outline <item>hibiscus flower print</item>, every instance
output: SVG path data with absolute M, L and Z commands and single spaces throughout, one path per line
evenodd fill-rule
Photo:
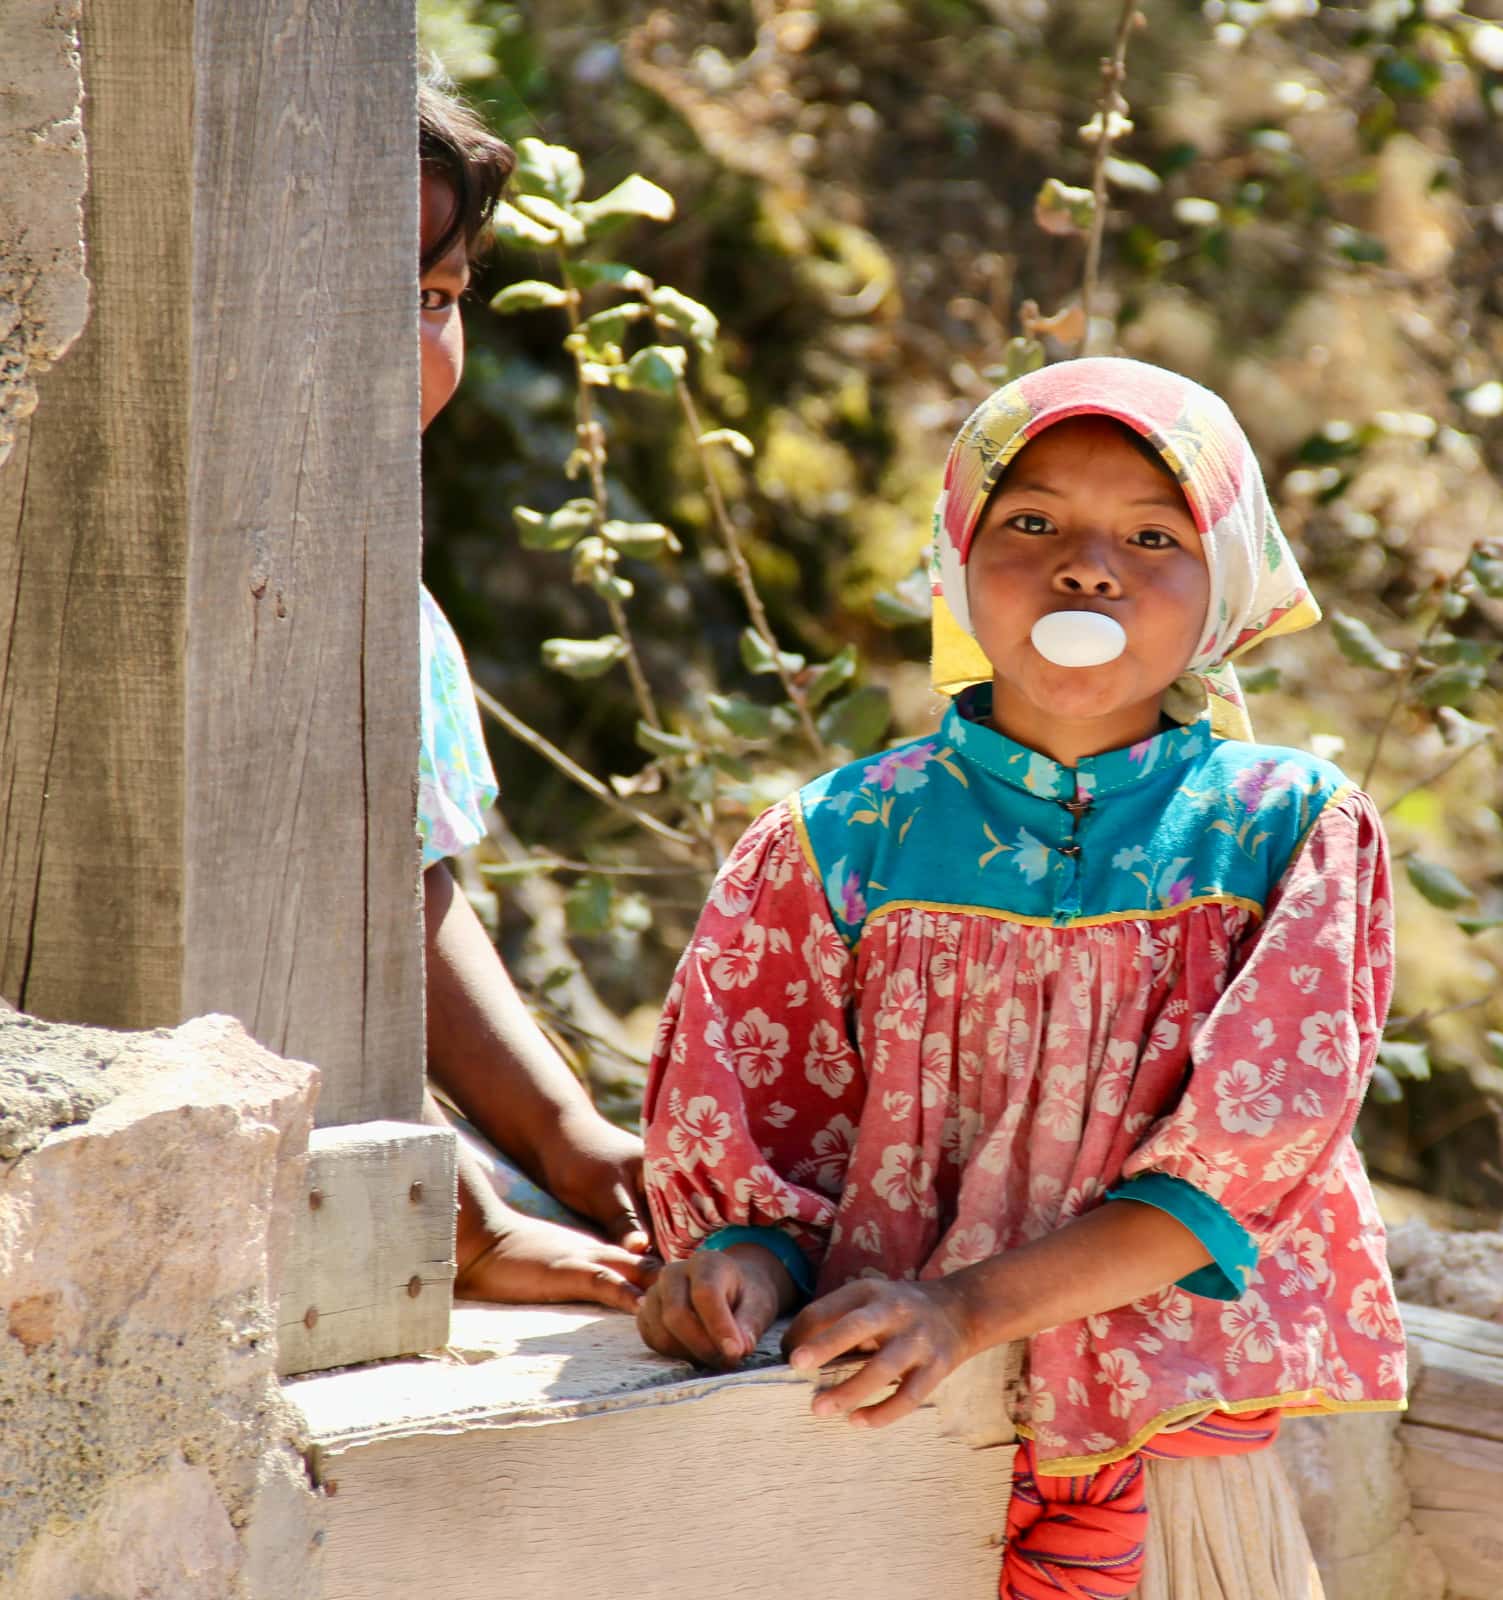
M 1298 1049 L 1299 1060 L 1331 1078 L 1354 1072 L 1358 1064 L 1358 1042 L 1355 1022 L 1350 1011 L 1340 1010 L 1332 1012 L 1319 1012 L 1301 1020 L 1301 1042 Z
M 808 1050 L 803 1060 L 806 1078 L 832 1098 L 838 1098 L 855 1076 L 855 1059 L 848 1040 L 828 1020 L 820 1019 L 811 1031 Z
M 768 1221 L 776 1221 L 794 1215 L 796 1207 L 788 1192 L 787 1185 L 771 1167 L 758 1164 L 747 1176 L 734 1180 L 733 1189 L 734 1199 L 751 1214 Z
M 783 1073 L 783 1059 L 789 1048 L 788 1030 L 783 1024 L 773 1021 L 761 1008 L 754 1008 L 735 1021 L 731 1029 L 731 1059 L 742 1082 L 752 1088 L 765 1086 L 777 1080 Z
M 716 878 L 709 893 L 709 904 L 728 917 L 742 917 L 752 906 L 755 896 L 755 888 L 760 874 L 758 861 L 749 853 L 731 859 Z
M 1113 1416 L 1123 1419 L 1129 1415 L 1135 1403 L 1147 1396 L 1150 1387 L 1148 1375 L 1144 1371 L 1136 1354 L 1126 1347 L 1103 1352 L 1098 1358 L 1095 1381 L 1107 1387 L 1109 1408 Z
M 852 1232 L 852 1240 L 856 1247 L 869 1254 L 878 1255 L 882 1252 L 882 1244 L 880 1224 L 876 1219 L 870 1219 L 858 1225 Z
M 857 1130 L 849 1117 L 838 1115 L 815 1135 L 812 1142 L 813 1158 L 809 1164 L 812 1169 L 814 1185 L 828 1192 L 836 1194 L 840 1191 L 855 1144 Z
M 1030 1373 L 1019 1397 L 1024 1418 L 1032 1424 L 1047 1423 L 1055 1419 L 1056 1411 L 1056 1400 L 1042 1375 Z
M 1362 1281 L 1355 1287 L 1346 1320 L 1354 1330 L 1369 1338 L 1386 1342 L 1401 1341 L 1403 1334 L 1387 1285 L 1380 1277 Z
M 732 944 L 714 956 L 709 969 L 711 981 L 721 990 L 748 987 L 755 981 L 765 953 L 767 932 L 758 924 L 744 924 Z
M 984 1026 L 990 1013 L 992 1000 L 1000 984 L 1000 978 L 990 973 L 982 963 L 973 961 L 967 963 L 959 1010 L 959 1028 L 962 1036 L 972 1034 Z
M 924 1036 L 920 1051 L 921 1073 L 920 1088 L 923 1106 L 927 1109 L 933 1109 L 946 1101 L 950 1091 L 952 1059 L 952 1044 L 948 1034 L 934 1032 Z
M 986 1054 L 994 1063 L 1003 1068 L 1011 1078 L 1027 1072 L 1031 1057 L 1032 1029 L 1027 1009 L 1021 1000 L 1015 997 L 1009 999 L 995 1011 L 986 1035 Z
M 1177 1341 L 1190 1340 L 1192 1330 L 1193 1304 L 1190 1295 L 1176 1286 L 1170 1285 L 1142 1299 L 1132 1302 L 1132 1309 L 1144 1317 L 1152 1328 L 1165 1338 Z
M 1037 1123 L 1049 1131 L 1056 1139 L 1072 1142 L 1078 1139 L 1083 1121 L 1085 1067 L 1060 1062 L 1048 1070 L 1036 1114 Z
M 812 922 L 801 948 L 804 965 L 816 978 L 826 999 L 838 1004 L 842 1000 L 841 981 L 847 969 L 849 954 L 846 946 L 832 923 L 821 918 Z
M 732 1121 L 712 1095 L 695 1096 L 686 1102 L 676 1087 L 669 1093 L 669 1113 L 673 1123 L 669 1131 L 668 1144 L 680 1170 L 688 1171 L 701 1164 L 708 1168 L 719 1165 L 725 1154 L 725 1142 L 731 1137 Z
M 930 986 L 936 995 L 947 999 L 953 995 L 960 965 L 959 944 L 959 925 L 950 919 L 940 919 L 938 932 L 940 937 L 938 947 L 930 958 L 929 969 Z
M 993 1228 L 985 1223 L 978 1223 L 969 1227 L 952 1230 L 940 1263 L 941 1273 L 949 1274 L 987 1259 L 997 1253 L 997 1237 Z
M 891 976 L 883 991 L 877 1027 L 880 1032 L 892 1031 L 903 1040 L 917 1040 L 921 1033 L 926 1011 L 925 996 L 914 970 L 903 968 Z
M 1265 1165 L 1262 1176 L 1264 1183 L 1275 1182 L 1281 1178 L 1297 1177 L 1307 1170 L 1322 1147 L 1325 1137 L 1324 1131 L 1318 1127 L 1304 1131 L 1294 1140 L 1276 1150 Z
M 1256 1365 L 1270 1363 L 1273 1359 L 1279 1342 L 1279 1329 L 1264 1298 L 1254 1289 L 1245 1289 L 1239 1301 L 1227 1303 L 1222 1310 L 1220 1320 L 1221 1330 L 1229 1342 L 1222 1356 L 1228 1373 L 1236 1373 L 1244 1361 Z
M 1292 1236 L 1274 1255 L 1274 1263 L 1285 1273 L 1279 1284 L 1279 1293 L 1286 1297 L 1316 1288 L 1330 1280 L 1331 1272 L 1327 1259 L 1326 1240 L 1312 1229 L 1297 1229 Z
M 932 1191 L 933 1169 L 912 1144 L 898 1143 L 885 1148 L 879 1169 L 872 1179 L 873 1190 L 895 1211 L 903 1212 L 913 1208 L 922 1216 L 931 1217 L 937 1214 L 937 1204 Z
M 1216 1075 L 1217 1115 L 1224 1129 L 1229 1132 L 1243 1132 L 1256 1136 L 1268 1133 L 1283 1109 L 1282 1099 L 1274 1091 L 1283 1080 L 1285 1067 L 1283 1061 L 1275 1061 L 1265 1068 L 1246 1060 L 1239 1060 Z
M 1137 1045 L 1131 1040 L 1113 1040 L 1108 1044 L 1106 1063 L 1098 1074 L 1092 1095 L 1092 1105 L 1095 1110 L 1109 1116 L 1118 1116 L 1123 1108 L 1138 1065 Z

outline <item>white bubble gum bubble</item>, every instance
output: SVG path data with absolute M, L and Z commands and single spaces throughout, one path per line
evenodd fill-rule
M 1053 664 L 1066 667 L 1089 667 L 1105 664 L 1117 658 L 1126 647 L 1126 633 L 1111 617 L 1093 611 L 1067 610 L 1048 614 L 1038 620 L 1031 631 L 1031 642 L 1040 655 Z

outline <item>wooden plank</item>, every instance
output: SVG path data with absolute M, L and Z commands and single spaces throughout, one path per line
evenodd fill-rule
M 305 1199 L 294 1214 L 292 1239 L 278 1297 L 278 1373 L 288 1375 L 440 1348 L 448 1344 L 454 1261 L 456 1181 L 455 1136 L 451 1131 L 384 1121 L 314 1131 L 309 1145 Z
M 406 1363 L 290 1383 L 284 1390 L 313 1428 L 318 1477 L 332 1491 L 323 1556 L 324 1600 L 378 1600 L 422 1594 L 441 1600 L 525 1596 L 529 1600 L 699 1600 L 815 1594 L 832 1584 L 873 1600 L 994 1595 L 1013 1451 L 1010 1447 L 977 1450 L 944 1433 L 941 1414 L 929 1406 L 891 1430 L 869 1433 L 810 1415 L 810 1385 L 781 1364 L 746 1373 L 708 1376 L 643 1351 L 630 1319 L 618 1315 L 535 1308 L 460 1309 L 454 1324 L 464 1363 Z
M 1405 1470 L 1412 1496 L 1414 1525 L 1436 1553 L 1445 1571 L 1449 1600 L 1496 1600 L 1503 1591 L 1503 1442 L 1406 1421 L 1398 1433 L 1405 1452 Z
M 43 402 L 0 475 L 0 993 L 38 1015 L 130 1029 L 214 1010 L 235 1013 L 265 1045 L 323 1069 L 322 1123 L 419 1115 L 423 1052 L 423 985 L 415 811 L 419 517 L 417 433 L 415 27 L 412 0 L 113 0 L 84 7 L 85 120 L 92 164 L 86 216 L 94 316 L 74 350 L 43 380 Z
M 414 817 L 417 755 L 419 518 L 415 264 L 418 250 L 414 8 L 410 0 L 197 0 L 193 242 L 195 250 L 189 662 L 186 922 L 191 931 L 184 973 L 184 1010 L 230 1010 L 276 1051 L 315 1062 L 324 1074 L 318 1114 L 323 1124 L 418 1116 L 421 1098 L 423 980 Z
M 126 1028 L 179 1021 L 183 760 L 181 719 L 187 516 L 192 58 L 181 0 L 114 0 L 84 7 L 82 29 L 90 176 L 85 211 L 93 302 L 90 322 L 70 353 L 39 382 L 40 404 L 0 476 L 0 993 L 38 1015 Z
M 1413 1370 L 1406 1422 L 1503 1442 L 1503 1328 L 1476 1318 L 1437 1309 L 1403 1305 L 1402 1312 Z

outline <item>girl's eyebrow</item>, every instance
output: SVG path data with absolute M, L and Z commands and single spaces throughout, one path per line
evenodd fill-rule
M 1166 493 L 1137 498 L 1126 503 L 1133 507 L 1150 507 L 1187 514 L 1187 506 L 1182 496 L 1173 496 Z M 1066 492 L 1041 481 L 1020 479 L 1016 481 L 1006 481 L 998 492 L 1005 493 L 1013 492 L 1043 494 L 1059 498 L 1064 498 Z

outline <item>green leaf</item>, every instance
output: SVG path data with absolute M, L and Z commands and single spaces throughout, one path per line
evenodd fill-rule
M 595 313 L 583 321 L 573 337 L 582 336 L 583 349 L 595 356 L 612 355 L 617 362 L 620 358 L 620 348 L 625 342 L 628 325 L 646 315 L 646 307 L 629 303 L 611 307 Z
M 1503 915 L 1490 915 L 1479 917 L 1458 917 L 1455 922 L 1459 929 L 1471 937 L 1503 926 Z
M 575 679 L 589 679 L 602 675 L 626 657 L 626 644 L 617 634 L 610 634 L 594 639 L 552 638 L 542 643 L 542 658 L 547 667 Z
M 492 219 L 492 232 L 503 242 L 523 248 L 553 248 L 558 242 L 558 235 L 551 229 L 543 226 L 508 202 L 502 202 L 497 206 Z
M 873 601 L 873 612 L 878 621 L 890 626 L 902 626 L 928 622 L 932 613 L 932 588 L 927 568 L 922 564 L 890 590 L 878 592 Z
M 1358 619 L 1340 612 L 1333 612 L 1330 618 L 1331 628 L 1342 654 L 1355 664 L 1388 672 L 1400 670 L 1405 665 L 1405 658 L 1398 652 L 1384 645 L 1366 625 Z
M 718 320 L 713 312 L 703 305 L 675 289 L 666 286 L 654 289 L 649 296 L 651 307 L 658 317 L 690 338 L 704 351 L 712 352 L 718 332 Z
M 635 725 L 634 736 L 638 745 L 654 755 L 671 756 L 694 756 L 699 748 L 691 737 L 656 728 L 639 719 Z
M 752 458 L 755 454 L 755 446 L 744 434 L 730 428 L 716 428 L 702 434 L 698 442 L 702 445 L 725 445 L 744 458 Z
M 563 246 L 572 248 L 583 244 L 585 235 L 582 226 L 568 211 L 544 195 L 523 194 L 518 196 L 517 208 L 543 226 L 552 229 Z
M 754 675 L 775 673 L 781 670 L 791 673 L 800 671 L 805 663 L 803 656 L 789 652 L 774 651 L 753 626 L 743 630 L 739 640 L 739 652 L 742 663 L 746 670 Z
M 686 371 L 687 356 L 684 348 L 655 345 L 649 345 L 637 353 L 616 376 L 616 384 L 623 389 L 663 396 L 672 396 L 678 383 Z
M 1403 1089 L 1394 1073 L 1384 1063 L 1376 1062 L 1374 1067 L 1367 1096 L 1376 1104 L 1389 1105 L 1401 1102 L 1403 1098 Z
M 1244 693 L 1257 694 L 1276 690 L 1281 685 L 1281 673 L 1278 667 L 1269 664 L 1241 670 L 1238 673 L 1238 681 Z
M 1095 213 L 1095 196 L 1091 189 L 1069 186 L 1052 177 L 1045 180 L 1034 201 L 1034 220 L 1043 231 L 1051 235 L 1067 237 L 1089 233 Z
M 1443 667 L 1419 680 L 1414 689 L 1415 698 L 1427 707 L 1462 706 L 1486 679 L 1486 667 L 1478 664 L 1459 663 Z
M 1452 707 L 1442 707 L 1437 710 L 1436 718 L 1445 744 L 1449 749 L 1460 750 L 1469 749 L 1494 737 L 1496 730 L 1488 723 L 1470 718 Z
M 886 691 L 876 686 L 865 686 L 826 707 L 819 715 L 816 725 L 820 734 L 828 743 L 844 747 L 856 755 L 867 754 L 875 748 L 886 732 L 891 716 L 891 708 Z
M 552 145 L 533 137 L 524 137 L 517 141 L 515 148 L 517 159 L 513 182 L 522 193 L 546 196 L 563 207 L 577 200 L 583 185 L 583 173 L 579 156 L 570 148 L 560 145 Z
M 1004 348 L 1002 363 L 985 368 L 982 375 L 989 381 L 999 385 L 1004 385 L 1041 368 L 1046 361 L 1046 352 L 1041 342 L 1035 339 L 1024 337 L 1013 337 Z
M 1377 1060 L 1398 1078 L 1405 1078 L 1413 1080 L 1428 1080 L 1431 1075 L 1431 1064 L 1425 1044 L 1385 1041 L 1378 1046 Z
M 811 710 L 820 707 L 833 693 L 854 679 L 858 664 L 858 654 L 855 646 L 848 644 L 826 663 L 818 667 L 805 692 L 806 701 Z
M 1490 541 L 1473 550 L 1469 556 L 1467 569 L 1486 594 L 1493 598 L 1503 598 L 1503 542 Z
M 525 548 L 556 551 L 568 549 L 592 527 L 596 505 L 591 499 L 572 499 L 553 513 L 544 515 L 525 507 L 514 508 L 513 517 L 519 529 L 521 542 Z
M 1460 664 L 1486 667 L 1503 655 L 1503 643 L 1462 638 L 1443 633 L 1432 636 L 1425 645 L 1422 653 L 1425 660 L 1439 665 Z
M 512 881 L 559 871 L 559 863 L 546 858 L 528 857 L 516 861 L 490 862 L 481 861 L 478 865 L 483 878 L 498 881 Z
M 609 219 L 642 217 L 661 222 L 671 221 L 676 213 L 672 195 L 639 174 L 633 174 L 594 201 L 582 202 L 574 207 L 575 216 L 592 232 Z
M 711 694 L 706 697 L 706 704 L 712 716 L 738 738 L 748 741 L 762 741 L 790 731 L 795 722 L 787 708 L 780 706 L 764 706 L 750 701 L 743 696 Z
M 1406 871 L 1410 881 L 1423 897 L 1432 904 L 1447 910 L 1454 910 L 1464 905 L 1475 902 L 1476 896 L 1448 867 L 1411 854 L 1405 860 Z
M 1503 1067 L 1503 1032 L 1489 1029 L 1484 1036 L 1485 1047 L 1488 1055 L 1494 1064 Z
M 612 922 L 615 927 L 625 932 L 641 933 L 650 929 L 653 923 L 653 912 L 649 901 L 639 892 L 633 891 L 616 896 L 612 910 Z
M 564 899 L 566 922 L 569 932 L 578 935 L 593 935 L 605 932 L 610 925 L 612 896 L 611 884 L 607 878 L 595 875 L 588 875 L 580 878 Z
M 585 290 L 602 285 L 608 285 L 635 292 L 650 288 L 651 280 L 628 264 L 617 262 L 594 262 L 571 260 L 564 266 L 567 277 L 578 288 Z
M 605 539 L 624 555 L 640 559 L 654 559 L 668 553 L 678 553 L 682 547 L 671 529 L 661 523 L 634 523 L 616 520 L 605 522 L 601 531 Z
M 504 287 L 490 302 L 492 309 L 502 315 L 537 309 L 553 309 L 566 305 L 571 297 L 570 291 L 542 280 L 523 280 Z

